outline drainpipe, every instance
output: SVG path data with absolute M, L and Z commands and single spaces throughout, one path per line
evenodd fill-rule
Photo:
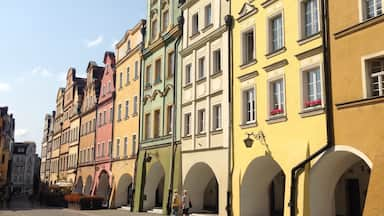
M 325 91 L 326 99 L 326 105 L 325 109 L 326 113 L 327 144 L 308 158 L 297 165 L 291 170 L 291 186 L 289 208 L 290 206 L 290 216 L 296 216 L 297 200 L 297 178 L 301 172 L 309 162 L 316 158 L 328 149 L 334 146 L 335 141 L 334 135 L 333 112 L 332 86 L 331 78 L 331 74 L 329 38 L 329 25 L 328 4 L 328 0 L 321 0 L 321 6 L 322 28 L 322 40 L 324 68 Z
M 170 184 L 168 193 L 167 210 L 168 216 L 171 212 L 172 206 L 172 198 L 174 182 L 174 173 L 175 161 L 177 146 L 175 143 L 177 138 L 176 129 L 177 103 L 176 105 L 177 99 L 177 75 L 177 64 L 178 66 L 177 60 L 177 56 L 179 55 L 178 51 L 177 51 L 181 41 L 183 34 L 184 17 L 182 15 L 178 17 L 178 27 L 181 32 L 178 36 L 175 43 L 174 48 L 174 63 L 173 67 L 174 72 L 173 85 L 173 113 L 172 134 L 172 141 L 171 146 L 172 154 L 171 158 L 170 177 Z
M 137 167 L 138 159 L 140 152 L 140 147 L 139 142 L 141 139 L 141 132 L 140 134 L 141 129 L 139 128 L 137 135 L 137 150 L 135 163 L 134 168 L 133 185 L 131 205 L 131 212 L 135 211 L 134 210 L 135 202 L 134 204 L 135 197 L 136 185 Z M 142 55 L 145 44 L 145 38 L 146 24 L 146 20 L 142 20 L 142 26 L 141 30 L 142 36 L 142 41 L 140 47 Z M 144 98 L 141 94 L 142 91 L 138 91 L 140 92 L 138 100 L 139 113 L 138 115 L 139 119 L 138 126 L 142 125 L 141 122 L 141 113 L 142 115 L 141 106 L 141 100 Z M 143 67 L 143 60 L 140 60 L 140 68 L 139 70 L 141 74 Z M 143 76 L 140 74 L 139 90 L 141 90 L 142 84 L 141 80 Z
M 228 95 L 229 113 L 228 118 L 229 116 L 228 138 L 229 142 L 228 149 L 228 173 L 227 204 L 226 208 L 227 214 L 229 216 L 233 215 L 232 202 L 232 188 L 233 166 L 233 142 L 233 114 L 232 100 L 233 96 L 233 62 L 232 41 L 234 20 L 231 14 L 231 8 L 228 14 L 230 15 L 225 16 L 225 24 L 227 28 L 228 34 L 228 73 L 229 77 L 228 82 Z M 230 7 L 230 2 L 229 0 L 229 9 Z

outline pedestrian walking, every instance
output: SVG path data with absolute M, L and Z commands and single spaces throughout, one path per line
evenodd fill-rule
M 188 216 L 189 214 L 189 209 L 192 208 L 192 204 L 189 196 L 186 189 L 185 191 L 184 189 L 182 199 L 182 205 L 183 215 Z
M 172 207 L 172 215 L 174 216 L 178 216 L 179 214 L 179 212 L 181 204 L 180 197 L 177 191 L 175 191 L 173 196 Z

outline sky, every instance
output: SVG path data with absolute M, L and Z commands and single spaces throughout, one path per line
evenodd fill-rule
M 121 39 L 126 31 L 136 25 L 146 14 L 146 1 L 142 0 L 14 0 L 10 1 L 2 1 L 0 7 L 0 106 L 8 106 L 10 111 L 16 118 L 15 141 L 34 141 L 37 145 L 37 153 L 40 153 L 43 130 L 44 118 L 46 113 L 51 113 L 55 108 L 56 95 L 59 87 L 65 87 L 66 73 L 70 67 L 76 68 L 78 76 L 85 77 L 85 73 L 88 62 L 92 60 L 102 65 L 104 51 L 114 51 L 114 44 Z

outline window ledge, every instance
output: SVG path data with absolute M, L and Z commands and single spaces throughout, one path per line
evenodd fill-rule
M 221 70 L 217 71 L 210 75 L 211 78 L 215 78 L 221 76 L 223 72 L 224 71 Z
M 188 140 L 192 139 L 192 135 L 186 135 L 181 138 L 184 140 Z
M 184 89 L 188 89 L 192 87 L 193 86 L 192 82 L 189 83 L 184 85 L 183 87 Z
M 288 120 L 286 115 L 282 114 L 283 115 L 270 116 L 269 119 L 268 119 L 265 121 L 269 124 L 273 124 L 287 121 Z
M 384 102 L 384 96 L 378 96 L 376 97 L 371 97 L 358 100 L 351 101 L 347 102 L 341 103 L 336 104 L 336 108 L 339 109 L 349 108 L 353 107 L 362 106 L 372 105 Z
M 219 129 L 215 129 L 211 131 L 211 134 L 214 135 L 222 134 L 223 133 L 223 129 L 221 128 L 217 128 Z
M 325 108 L 323 107 L 313 107 L 311 108 L 307 108 L 302 110 L 299 114 L 302 118 L 304 118 L 318 115 L 326 113 L 325 112 Z
M 204 33 L 213 27 L 213 23 L 211 23 L 207 25 L 200 31 L 203 33 Z
M 277 50 L 273 51 L 272 51 L 269 53 L 265 55 L 267 59 L 269 59 L 276 56 L 281 54 L 285 52 L 287 50 L 286 47 L 283 47 Z
M 258 125 L 256 121 L 255 122 L 245 123 L 241 124 L 240 127 L 242 129 L 246 129 L 255 127 L 259 126 Z
M 194 33 L 190 36 L 191 41 L 192 40 L 199 36 L 200 34 L 200 32 L 198 31 Z
M 206 81 L 206 79 L 208 78 L 204 77 L 202 78 L 201 78 L 197 80 L 196 81 L 197 84 L 200 84 Z
M 194 136 L 197 138 L 207 137 L 205 136 L 208 135 L 204 132 L 200 133 L 199 133 Z
M 256 64 L 257 62 L 256 58 L 255 60 L 254 58 L 252 61 L 245 63 L 239 66 L 241 68 L 239 69 L 244 69 Z
M 312 41 L 320 38 L 321 36 L 321 31 L 320 31 L 316 33 L 302 38 L 303 39 L 301 39 L 296 42 L 300 45 L 303 45 Z

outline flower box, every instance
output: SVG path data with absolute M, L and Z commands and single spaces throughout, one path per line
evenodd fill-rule
M 319 100 L 308 101 L 304 103 L 304 107 L 306 108 L 318 106 L 323 104 L 322 103 L 321 99 L 317 99 Z
M 273 109 L 270 113 L 272 116 L 284 113 L 284 110 L 282 109 Z

